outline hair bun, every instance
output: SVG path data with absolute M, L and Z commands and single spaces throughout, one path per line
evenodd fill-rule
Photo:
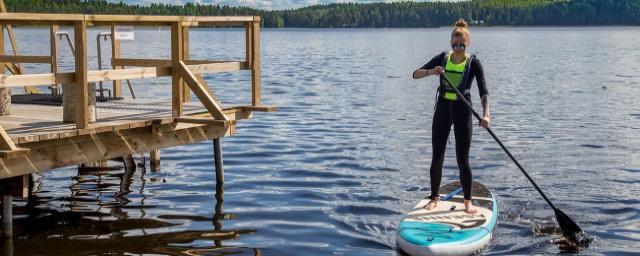
M 468 25 L 466 21 L 462 18 L 461 18 L 453 25 L 457 26 L 455 27 L 468 28 Z

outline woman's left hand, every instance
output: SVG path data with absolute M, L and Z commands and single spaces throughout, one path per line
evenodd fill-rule
M 483 117 L 480 123 L 480 126 L 486 129 L 489 127 L 490 123 L 490 117 Z

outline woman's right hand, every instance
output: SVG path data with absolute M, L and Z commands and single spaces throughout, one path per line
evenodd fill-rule
M 437 66 L 432 69 L 428 70 L 427 74 L 430 75 L 440 75 L 444 74 L 444 70 L 441 66 Z

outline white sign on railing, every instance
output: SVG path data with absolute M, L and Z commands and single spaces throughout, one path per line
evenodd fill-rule
M 116 26 L 115 29 L 115 36 L 114 34 L 115 39 L 120 40 L 134 40 L 134 33 L 133 26 Z

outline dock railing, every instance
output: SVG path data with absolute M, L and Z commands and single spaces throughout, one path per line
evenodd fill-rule
M 70 104 L 63 107 L 72 114 L 75 129 L 79 131 L 92 129 L 91 118 L 89 84 L 98 82 L 113 81 L 113 96 L 120 96 L 122 91 L 121 80 L 127 80 L 171 76 L 171 116 L 185 122 L 210 123 L 214 121 L 227 122 L 228 118 L 201 76 L 206 73 L 226 72 L 244 70 L 251 70 L 251 105 L 243 107 L 248 111 L 269 111 L 269 107 L 261 106 L 260 81 L 260 16 L 162 16 L 116 15 L 48 14 L 20 13 L 0 13 L 0 24 L 3 30 L 13 25 L 32 26 L 46 26 L 50 28 L 50 55 L 9 55 L 4 52 L 4 30 L 0 35 L 0 90 L 8 88 L 59 85 L 68 85 L 69 91 L 67 97 L 73 97 Z M 244 27 L 246 47 L 245 59 L 232 61 L 222 60 L 194 60 L 189 58 L 189 29 L 195 27 L 213 27 L 233 26 Z M 122 58 L 120 52 L 120 41 L 115 37 L 117 26 L 168 26 L 171 30 L 171 59 Z M 111 40 L 112 44 L 111 69 L 105 70 L 89 70 L 87 52 L 87 28 L 92 26 L 107 26 L 111 28 Z M 55 36 L 61 26 L 73 26 L 75 72 L 58 72 L 58 44 Z M 183 103 L 189 100 L 191 90 L 212 117 L 207 120 L 192 118 L 184 118 Z M 51 64 L 51 73 L 5 75 L 5 70 L 10 70 L 22 63 Z M 0 149 L 3 158 L 22 153 L 0 125 Z

